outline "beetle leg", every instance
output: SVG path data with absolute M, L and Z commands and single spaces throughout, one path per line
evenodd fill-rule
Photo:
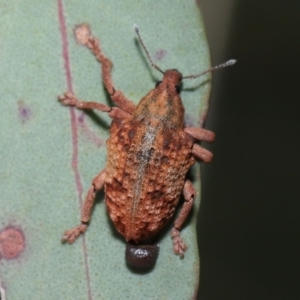
M 207 163 L 208 163 L 212 160 L 213 156 L 213 154 L 209 151 L 202 147 L 196 144 L 194 144 L 193 147 L 192 152 L 194 156 L 198 158 Z
M 191 136 L 195 139 L 198 140 L 208 142 L 213 142 L 215 138 L 215 133 L 211 131 L 202 128 L 190 127 L 186 127 L 185 129 L 184 127 L 184 132 L 188 133 Z
M 97 60 L 101 63 L 102 69 L 102 73 L 103 81 L 104 85 L 112 99 L 118 106 L 129 113 L 133 113 L 135 106 L 132 101 L 131 101 L 119 90 L 115 90 L 114 85 L 112 79 L 111 72 L 112 62 L 102 53 L 100 45 L 99 40 L 94 37 L 90 35 L 87 40 L 84 44 L 90 49 L 95 56 Z M 82 25 L 85 26 L 87 25 Z
M 109 112 L 113 109 L 112 108 L 104 104 L 95 102 L 85 102 L 78 99 L 70 92 L 68 92 L 63 95 L 58 97 L 58 99 L 63 105 L 68 106 L 73 106 L 79 109 L 85 110 L 86 109 L 95 109 L 104 112 Z
M 112 107 L 111 111 L 107 114 L 112 118 L 121 119 L 125 119 L 131 117 L 132 115 L 120 108 L 116 107 Z
M 181 256 L 182 257 L 184 256 L 184 252 L 187 248 L 186 244 L 183 241 L 180 235 L 180 230 L 184 222 L 189 214 L 191 210 L 196 196 L 196 192 L 191 182 L 192 181 L 186 180 L 186 181 L 183 188 L 183 194 L 185 201 L 181 210 L 176 220 L 175 220 L 171 235 L 173 239 L 173 245 L 174 253 Z
M 116 118 L 123 119 L 127 118 L 131 116 L 132 115 L 122 109 L 117 107 L 110 107 L 101 103 L 93 102 L 85 102 L 78 99 L 72 94 L 73 93 L 68 92 L 63 95 L 64 96 L 59 96 L 58 99 L 63 105 L 68 106 L 73 106 L 79 109 L 85 110 L 90 109 L 95 109 L 104 112 L 108 112 L 108 115 L 112 118 Z
M 71 244 L 78 238 L 80 234 L 84 234 L 85 233 L 87 229 L 88 223 L 90 221 L 92 209 L 95 200 L 95 196 L 97 191 L 103 188 L 104 184 L 105 174 L 105 170 L 102 170 L 93 180 L 92 184 L 88 191 L 86 198 L 83 205 L 81 215 L 82 215 L 81 220 L 81 224 L 74 228 L 66 231 L 65 232 L 63 236 L 61 241 L 63 242 L 67 242 Z

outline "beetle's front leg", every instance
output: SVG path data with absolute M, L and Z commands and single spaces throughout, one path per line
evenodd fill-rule
M 99 40 L 91 35 L 90 27 L 86 24 L 82 24 L 77 26 L 75 30 L 75 34 L 77 41 L 89 48 L 96 58 L 101 64 L 102 70 L 103 83 L 111 98 L 120 108 L 129 113 L 133 113 L 135 106 L 132 101 L 129 100 L 120 90 L 116 90 L 114 86 L 111 74 L 112 62 L 104 55 L 100 46 Z
M 105 170 L 103 170 L 95 177 L 92 183 L 91 187 L 90 187 L 83 205 L 81 215 L 82 215 L 81 220 L 81 224 L 76 227 L 66 231 L 63 236 L 62 238 L 62 242 L 67 242 L 71 244 L 82 234 L 86 232 L 88 224 L 90 220 L 91 216 L 92 208 L 95 200 L 96 192 L 102 189 L 104 185 L 105 175 Z
M 58 97 L 58 99 L 63 105 L 68 106 L 73 106 L 77 108 L 78 109 L 86 110 L 90 110 L 95 109 L 104 112 L 109 112 L 113 109 L 112 108 L 104 104 L 95 102 L 85 102 L 78 99 L 70 92 L 68 92 L 63 95 Z
M 184 256 L 184 252 L 187 248 L 186 244 L 183 241 L 180 235 L 180 229 L 181 229 L 184 222 L 189 214 L 191 210 L 196 196 L 196 192 L 191 182 L 192 181 L 187 180 L 184 185 L 183 192 L 183 194 L 185 201 L 177 219 L 175 220 L 171 235 L 173 239 L 173 245 L 174 253 L 181 256 L 182 257 Z
M 117 107 L 110 107 L 101 103 L 93 102 L 88 102 L 82 101 L 76 98 L 71 92 L 68 92 L 63 95 L 58 97 L 58 99 L 63 105 L 68 106 L 73 106 L 77 108 L 78 109 L 86 110 L 90 110 L 95 109 L 103 112 L 107 112 L 110 117 L 113 118 L 125 119 L 131 116 L 132 115 L 122 109 Z

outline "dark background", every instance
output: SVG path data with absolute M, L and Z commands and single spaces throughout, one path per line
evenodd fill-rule
M 300 129 L 300 99 L 299 95 L 300 77 L 300 1 L 293 0 L 281 1 L 262 0 L 226 1 L 202 0 L 200 4 L 203 13 L 214 66 L 230 58 L 238 59 L 238 63 L 234 66 L 214 72 L 211 104 L 205 127 L 216 132 L 217 138 L 213 145 L 204 144 L 215 154 L 213 162 L 208 165 L 202 164 L 202 199 L 198 223 L 199 241 L 201 260 L 201 273 L 198 299 L 204 300 L 267 299 L 300 299 L 300 201 L 299 197 L 300 185 L 299 133 Z

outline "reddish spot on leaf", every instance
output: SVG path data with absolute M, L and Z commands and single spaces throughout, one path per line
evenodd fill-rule
M 32 112 L 30 108 L 22 101 L 18 101 L 18 114 L 21 121 L 23 123 L 27 122 L 32 116 Z
M 17 258 L 25 248 L 25 237 L 23 233 L 20 229 L 15 227 L 10 226 L 0 231 L 0 258 L 6 259 L 8 260 Z
M 154 54 L 155 59 L 160 61 L 163 60 L 167 53 L 167 51 L 162 49 L 159 49 L 155 54 L 155 56 Z

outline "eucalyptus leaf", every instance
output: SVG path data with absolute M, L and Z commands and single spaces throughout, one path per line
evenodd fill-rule
M 114 230 L 106 211 L 103 193 L 99 193 L 90 225 L 84 237 L 80 237 L 73 245 L 62 245 L 60 240 L 64 231 L 78 224 L 80 220 L 80 207 L 94 176 L 105 167 L 106 153 L 105 142 L 109 134 L 110 118 L 104 113 L 87 113 L 64 107 L 57 101 L 57 96 L 70 89 L 81 99 L 98 101 L 108 105 L 112 104 L 102 84 L 99 64 L 87 49 L 75 41 L 73 31 L 76 25 L 88 22 L 93 34 L 99 38 L 104 52 L 113 63 L 112 73 L 115 86 L 136 104 L 161 78 L 161 74 L 151 67 L 136 37 L 133 27 L 136 23 L 153 60 L 163 70 L 176 68 L 184 75 L 196 74 L 209 67 L 209 53 L 199 8 L 196 1 L 168 0 L 155 1 L 139 0 L 58 1 L 0 0 L 0 95 L 1 99 L 0 138 L 1 142 L 0 157 L 0 261 L 0 279 L 3 297 L 5 292 L 7 299 L 161 299 L 192 299 L 197 293 L 199 278 L 199 260 L 195 227 L 200 201 L 200 182 L 199 165 L 193 167 L 190 176 L 198 193 L 192 214 L 182 230 L 182 237 L 189 246 L 183 259 L 173 254 L 170 234 L 171 222 L 159 237 L 160 251 L 156 265 L 149 272 L 137 272 L 127 267 L 124 257 L 125 247 L 124 239 Z M 200 78 L 185 81 L 181 94 L 186 110 L 186 125 L 201 127 L 207 110 L 209 90 L 209 74 Z

